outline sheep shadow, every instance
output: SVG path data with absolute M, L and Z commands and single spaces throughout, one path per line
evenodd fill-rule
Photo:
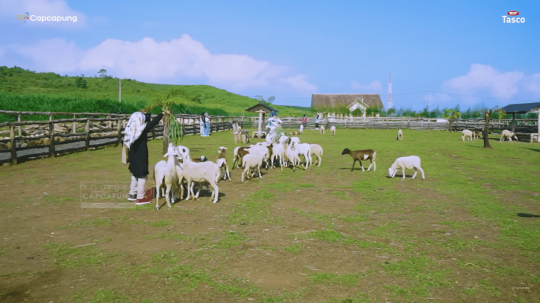
M 540 149 L 530 148 L 525 148 L 532 151 L 540 152 Z
M 540 218 L 540 215 L 529 214 L 525 213 L 517 213 L 518 218 L 519 217 L 532 218 Z

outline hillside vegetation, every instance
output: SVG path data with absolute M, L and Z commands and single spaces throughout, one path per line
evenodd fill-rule
M 0 68 L 0 109 L 11 110 L 71 112 L 91 112 L 130 113 L 145 107 L 149 102 L 153 92 L 163 92 L 175 88 L 184 90 L 188 98 L 183 106 L 172 107 L 175 113 L 187 113 L 198 114 L 204 111 L 208 112 L 212 115 L 248 116 L 253 114 L 245 112 L 245 109 L 257 103 L 258 100 L 229 92 L 225 90 L 206 85 L 171 85 L 144 83 L 131 79 L 122 79 L 122 102 L 118 103 L 118 78 L 114 78 L 105 74 L 93 77 L 73 77 L 51 73 L 37 73 L 18 67 L 9 68 L 4 66 Z M 311 112 L 310 108 L 270 105 L 278 110 L 281 116 L 299 116 Z M 155 113 L 161 110 L 155 108 Z

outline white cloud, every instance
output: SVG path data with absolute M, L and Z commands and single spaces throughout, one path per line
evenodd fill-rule
M 536 96 L 539 96 L 540 98 L 540 73 L 536 73 L 530 76 L 527 76 L 525 80 L 524 81 L 524 85 L 526 89 L 536 94 Z
M 102 68 L 106 69 L 108 73 L 116 77 L 136 79 L 140 81 L 153 82 L 179 83 L 183 80 L 201 80 L 207 84 L 229 89 L 242 90 L 267 88 L 281 90 L 291 90 L 301 93 L 311 93 L 316 91 L 316 86 L 308 82 L 306 75 L 291 75 L 290 68 L 272 64 L 267 61 L 260 61 L 246 55 L 230 54 L 212 54 L 202 43 L 192 39 L 189 35 L 183 34 L 181 38 L 168 41 L 158 42 L 151 38 L 147 38 L 134 42 L 111 39 L 107 39 L 98 45 L 87 50 L 81 50 L 74 43 L 59 39 L 45 40 L 33 45 L 13 45 L 9 47 L 10 52 L 20 55 L 29 66 L 24 67 L 41 71 L 50 71 L 58 73 L 77 73 L 94 74 Z M 3 62 L 8 59 L 0 57 Z
M 376 80 L 364 85 L 357 82 L 358 81 L 353 81 L 351 84 L 351 89 L 358 90 L 364 92 L 377 92 L 381 90 L 382 90 L 382 85 L 380 81 Z
M 72 10 L 64 0 L 0 0 L 0 16 L 4 16 L 8 18 L 13 18 L 13 22 L 17 21 L 16 16 L 19 15 L 24 15 L 27 11 L 31 17 L 31 15 L 42 16 L 77 16 L 77 22 L 66 21 L 58 22 L 42 22 L 26 20 L 26 26 L 43 26 L 69 28 L 79 28 L 84 26 L 87 21 L 87 17 L 83 13 Z
M 443 83 L 443 88 L 456 90 L 462 93 L 470 94 L 475 93 L 480 90 L 487 90 L 491 97 L 502 98 L 511 98 L 518 94 L 524 78 L 524 73 L 519 71 L 509 72 L 499 72 L 489 65 L 473 64 L 466 75 L 454 78 Z
M 279 80 L 283 83 L 286 83 L 290 85 L 293 89 L 301 93 L 305 93 L 310 94 L 316 93 L 317 89 L 317 87 L 307 81 L 307 75 L 295 75 L 297 76 L 292 76 L 287 78 L 281 79 Z

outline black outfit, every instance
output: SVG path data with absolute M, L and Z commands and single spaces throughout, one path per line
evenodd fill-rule
M 159 123 L 163 116 L 163 113 L 161 113 L 150 122 L 147 123 L 145 128 L 138 139 L 133 142 L 129 150 L 129 163 L 130 161 L 129 169 L 132 174 L 137 178 L 143 178 L 149 174 L 148 167 L 149 160 L 148 159 L 147 134 L 153 127 Z M 150 120 L 149 115 L 146 115 L 146 121 Z

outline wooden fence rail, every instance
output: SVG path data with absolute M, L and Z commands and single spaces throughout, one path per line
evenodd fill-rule
M 9 138 L 0 138 L 0 163 L 8 162 L 12 165 L 17 165 L 18 159 L 31 158 L 42 156 L 54 157 L 59 154 L 64 154 L 70 152 L 93 149 L 101 146 L 112 145 L 118 146 L 123 141 L 125 126 L 129 117 L 118 118 L 82 118 L 62 119 L 46 121 L 26 121 L 1 123 L 0 127 L 8 127 Z M 184 117 L 174 116 L 182 124 L 183 135 L 195 135 L 200 133 L 200 128 L 198 120 L 190 121 Z M 212 117 L 211 132 L 219 132 L 233 129 L 232 125 L 233 117 L 227 117 L 227 119 Z M 161 122 L 152 129 L 151 139 L 163 137 L 163 124 Z M 16 136 L 16 129 L 26 126 L 28 127 L 23 129 Z M 66 144 L 74 144 L 79 146 L 63 148 Z M 23 155 L 18 155 L 18 152 L 30 150 Z M 244 123 L 238 119 L 237 123 L 243 127 Z M 7 153 L 9 157 L 1 157 Z M 67 123 L 73 123 L 70 128 Z M 70 131 L 72 133 L 61 133 Z

